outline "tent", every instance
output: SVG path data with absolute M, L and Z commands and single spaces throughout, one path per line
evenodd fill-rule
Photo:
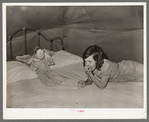
M 96 44 L 102 47 L 105 52 L 110 60 L 117 62 L 124 60 L 130 60 L 137 61 L 143 63 L 143 46 L 144 42 L 143 33 L 143 6 L 139 5 L 119 6 L 99 6 L 6 6 L 6 30 L 7 40 L 8 42 L 8 37 L 13 35 L 17 30 L 24 28 L 30 28 L 36 30 L 38 30 L 44 34 L 47 38 L 51 38 L 57 36 L 61 37 L 64 41 L 65 50 L 76 55 L 81 56 L 86 48 L 91 45 Z M 18 55 L 22 55 L 24 50 L 22 48 L 23 35 L 20 31 L 13 39 L 13 44 L 14 48 L 13 49 L 14 57 Z M 28 46 L 27 53 L 32 54 L 34 49 L 29 45 L 37 45 L 37 38 L 36 33 L 28 31 L 27 33 L 28 43 L 27 41 Z M 41 46 L 49 50 L 49 44 L 43 41 Z M 9 60 L 10 52 L 8 47 L 7 50 L 7 60 Z M 9 42 L 6 46 L 9 47 Z M 44 38 L 41 39 L 44 40 Z

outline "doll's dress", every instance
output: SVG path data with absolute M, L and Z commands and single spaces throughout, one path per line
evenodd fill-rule
M 35 61 L 33 60 L 32 64 L 30 66 L 32 70 L 37 72 L 38 75 L 41 82 L 42 83 L 46 86 L 53 86 L 58 85 L 67 80 L 66 79 L 66 78 L 62 76 L 55 72 L 52 72 L 51 67 L 50 69 L 49 63 L 51 59 L 44 59 L 46 58 L 43 59 L 39 61 Z

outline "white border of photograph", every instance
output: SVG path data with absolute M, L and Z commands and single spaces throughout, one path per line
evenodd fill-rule
M 147 51 L 147 32 L 146 14 L 147 16 L 146 6 L 146 2 L 115 2 L 109 3 L 111 2 L 95 2 L 93 3 L 3 3 L 2 6 L 2 13 L 3 41 L 3 119 L 146 119 L 147 117 Z M 6 6 L 15 6 L 13 5 L 18 6 L 67 6 L 114 6 L 112 5 L 117 6 L 123 5 L 121 6 L 137 5 L 141 6 L 141 4 L 144 8 L 144 27 L 143 25 L 144 33 L 144 107 L 142 108 L 136 109 L 138 108 L 133 109 L 129 109 L 123 108 L 118 109 L 112 108 L 114 109 L 108 108 L 101 109 L 99 108 L 89 108 L 91 109 L 83 108 L 64 108 L 60 109 L 58 108 L 36 109 L 22 108 L 24 109 L 6 108 Z M 83 110 L 85 112 L 78 112 L 79 110 Z

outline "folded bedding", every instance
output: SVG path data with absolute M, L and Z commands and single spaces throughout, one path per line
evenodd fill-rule
M 56 69 L 52 69 L 54 70 L 52 71 L 60 74 L 66 77 L 74 80 L 79 80 L 77 81 L 83 80 L 83 81 L 87 80 L 88 77 L 84 70 L 83 66 L 83 62 L 81 60 L 80 62 L 73 64 L 72 64 L 62 67 Z
M 53 60 L 55 63 L 55 65 L 51 66 L 51 69 L 57 69 L 61 67 L 67 66 L 68 65 L 77 63 L 83 60 L 82 59 L 82 58 L 78 56 L 63 50 L 61 50 L 56 52 L 55 52 L 53 56 L 52 55 Z
M 14 82 L 21 80 L 31 79 L 36 78 L 38 78 L 37 74 L 31 70 L 29 66 L 28 66 L 24 63 L 22 63 L 18 61 L 10 61 L 12 62 L 7 62 L 7 83 Z

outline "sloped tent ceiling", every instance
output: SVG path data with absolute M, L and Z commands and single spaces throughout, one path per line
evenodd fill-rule
M 7 7 L 7 34 L 10 35 L 11 35 L 16 31 L 22 28 L 22 27 L 31 28 L 37 30 L 47 30 L 54 27 L 55 26 L 62 25 L 64 24 L 63 19 L 64 7 L 44 7 L 22 6 L 10 6 L 12 7 Z
M 12 34 L 23 27 L 27 28 L 31 28 L 37 30 L 41 30 L 48 38 L 56 36 L 63 37 L 66 48 L 66 50 L 77 55 L 82 56 L 83 51 L 89 46 L 93 44 L 97 44 L 103 48 L 107 54 L 110 60 L 117 62 L 123 60 L 128 59 L 140 62 L 144 61 L 143 60 L 143 6 L 8 6 L 7 9 L 7 19 L 6 17 L 7 23 L 7 36 Z M 17 55 L 21 55 L 22 51 L 21 52 L 22 46 L 19 46 L 21 41 L 23 41 L 23 37 L 20 35 L 14 40 L 14 47 L 13 52 Z M 30 33 L 28 37 L 30 42 L 36 46 L 37 39 L 35 34 Z M 41 44 L 44 48 L 50 48 L 46 41 Z M 32 47 L 28 47 L 28 52 L 31 54 L 33 50 Z

